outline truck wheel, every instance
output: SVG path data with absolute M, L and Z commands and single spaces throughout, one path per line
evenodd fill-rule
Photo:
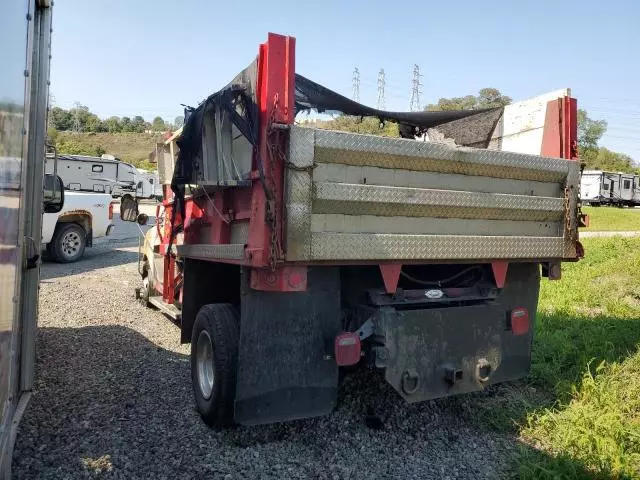
M 232 425 L 233 421 L 239 337 L 239 317 L 235 308 L 229 304 L 213 304 L 203 306 L 197 314 L 193 328 L 191 342 L 191 372 L 192 382 L 197 408 L 205 423 L 212 427 L 221 427 Z
M 58 225 L 49 246 L 49 252 L 55 261 L 61 263 L 69 263 L 77 261 L 83 255 L 86 244 L 86 233 L 82 227 L 74 223 L 64 223 Z

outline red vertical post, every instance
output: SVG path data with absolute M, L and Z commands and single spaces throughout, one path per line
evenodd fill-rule
M 257 170 L 263 172 L 265 185 L 269 192 L 267 198 L 262 181 L 255 181 L 252 188 L 252 201 L 248 243 L 248 250 L 252 256 L 251 264 L 256 267 L 265 267 L 269 265 L 272 242 L 272 226 L 267 216 L 268 211 L 275 219 L 276 245 L 282 245 L 282 210 L 284 175 L 284 160 L 271 153 L 277 150 L 284 151 L 284 144 L 277 149 L 271 149 L 269 143 L 272 139 L 271 128 L 272 123 L 293 124 L 295 112 L 295 38 L 269 33 L 267 42 L 260 46 L 258 62 L 258 83 L 257 87 L 259 112 L 259 145 L 253 160 Z

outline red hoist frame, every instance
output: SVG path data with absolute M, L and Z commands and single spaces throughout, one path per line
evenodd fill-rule
M 276 124 L 292 125 L 295 117 L 295 38 L 269 33 L 268 40 L 259 47 L 257 85 L 260 127 L 258 148 L 254 152 L 250 187 L 227 188 L 210 195 L 215 206 L 215 210 L 207 198 L 185 198 L 184 245 L 199 244 L 222 245 L 230 243 L 230 223 L 248 222 L 248 238 L 243 261 L 208 257 L 202 260 L 239 264 L 251 268 L 250 287 L 257 290 L 280 292 L 306 291 L 307 285 L 307 266 L 303 264 L 285 264 L 283 254 L 283 219 L 284 155 L 287 145 L 287 132 L 280 128 L 274 128 Z M 577 160 L 577 144 L 576 99 L 565 97 L 548 103 L 541 155 Z M 176 274 L 175 255 L 167 253 L 173 203 L 171 190 L 166 188 L 163 203 L 166 213 L 160 253 L 165 256 L 163 290 L 163 300 L 170 304 L 174 303 L 177 285 L 181 285 L 181 278 Z M 395 292 L 402 265 L 397 263 L 382 263 L 379 267 L 388 292 Z M 496 261 L 492 265 L 498 288 L 504 285 L 508 262 Z M 259 165 L 264 175 L 262 182 Z

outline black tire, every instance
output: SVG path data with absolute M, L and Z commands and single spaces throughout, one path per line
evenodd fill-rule
M 234 408 L 236 385 L 239 333 L 239 316 L 235 308 L 229 304 L 210 304 L 202 307 L 197 314 L 193 328 L 191 342 L 191 378 L 197 409 L 205 423 L 212 427 L 223 427 L 233 425 Z M 204 387 L 200 380 L 206 377 L 202 372 L 205 364 L 212 367 L 213 376 L 209 396 L 207 391 L 209 383 L 204 379 Z M 207 341 L 207 335 L 212 348 L 211 360 L 207 361 L 208 356 L 201 353 Z
M 52 239 L 48 247 L 49 252 L 54 261 L 61 263 L 71 263 L 76 261 L 83 256 L 86 245 L 86 232 L 80 225 L 73 223 L 63 223 L 57 225 Z

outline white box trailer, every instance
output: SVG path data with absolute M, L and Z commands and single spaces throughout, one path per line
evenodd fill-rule
M 58 155 L 58 174 L 63 180 L 65 189 L 69 190 L 110 194 L 116 198 L 126 193 L 134 194 L 136 185 L 136 168 L 132 165 L 121 161 L 110 155 L 104 155 L 100 157 L 73 155 Z M 45 165 L 45 173 L 53 173 L 53 158 L 48 155 Z
M 162 189 L 160 184 L 158 172 L 149 172 L 143 169 L 138 168 L 136 171 L 136 197 L 141 198 L 149 199 L 162 197 Z
M 586 170 L 582 172 L 580 188 L 580 197 L 583 204 L 598 206 L 609 203 L 610 199 L 609 183 L 605 179 L 605 172 L 597 170 Z

